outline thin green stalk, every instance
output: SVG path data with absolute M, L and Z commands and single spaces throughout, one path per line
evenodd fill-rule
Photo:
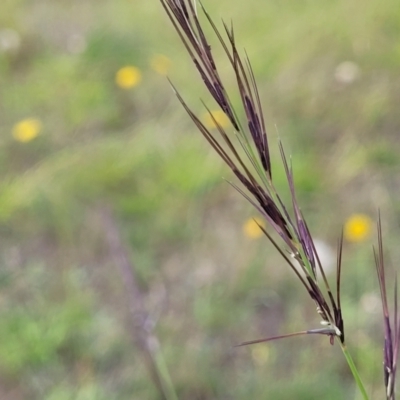
M 161 351 L 159 343 L 155 335 L 150 332 L 144 325 L 144 321 L 149 319 L 149 314 L 144 305 L 144 295 L 137 281 L 135 265 L 133 265 L 125 247 L 115 219 L 110 208 L 103 206 L 100 209 L 100 215 L 102 219 L 106 236 L 110 251 L 118 266 L 125 285 L 127 299 L 132 318 L 132 332 L 135 342 L 141 350 L 144 355 L 147 367 L 151 377 L 163 400 L 178 400 L 178 398 L 169 373 L 167 365 Z
M 363 383 L 357 369 L 351 356 L 345 344 L 340 344 L 343 353 L 349 366 L 357 385 L 362 395 L 364 400 L 369 400 L 369 397 L 367 393 Z
M 162 385 L 164 390 L 164 394 L 167 400 L 178 400 L 178 398 L 173 384 L 170 376 L 168 368 L 161 350 L 162 349 L 158 348 L 153 353 L 154 360 L 158 370 L 158 372 L 161 378 Z

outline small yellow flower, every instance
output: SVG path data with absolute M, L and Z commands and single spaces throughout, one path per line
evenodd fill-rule
M 269 349 L 267 345 L 258 345 L 251 348 L 251 355 L 253 360 L 256 365 L 261 367 L 267 363 L 269 358 L 270 358 L 270 354 Z
M 12 132 L 14 139 L 18 141 L 23 143 L 28 142 L 32 140 L 37 137 L 41 130 L 42 124 L 40 120 L 32 118 L 22 120 L 14 125 Z
M 211 111 L 211 115 L 208 111 L 203 117 L 203 122 L 206 127 L 210 129 L 217 127 L 216 123 L 220 125 L 223 128 L 228 127 L 230 123 L 229 119 L 222 110 L 214 110 L 216 111 Z
M 167 75 L 167 74 L 170 69 L 172 64 L 170 59 L 164 55 L 160 54 L 156 54 L 151 58 L 150 63 L 150 67 L 156 72 L 161 75 Z
M 141 72 L 137 67 L 131 66 L 126 66 L 119 69 L 116 74 L 115 79 L 116 84 L 121 88 L 125 89 L 129 89 L 136 86 L 141 82 L 142 76 Z
M 263 220 L 259 218 L 251 218 L 247 220 L 243 226 L 243 231 L 245 235 L 246 236 L 252 239 L 256 239 L 260 238 L 263 234 L 263 232 L 260 228 L 260 226 L 265 228 L 265 224 Z
M 372 222 L 370 218 L 366 215 L 362 214 L 354 214 L 346 221 L 344 229 L 344 235 L 347 240 L 351 242 L 360 242 L 368 238 L 371 232 L 372 228 Z

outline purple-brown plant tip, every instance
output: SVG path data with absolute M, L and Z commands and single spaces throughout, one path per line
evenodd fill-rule
M 274 186 L 266 127 L 259 93 L 252 67 L 247 56 L 241 57 L 237 49 L 233 26 L 223 23 L 225 40 L 200 2 L 200 7 L 223 49 L 231 65 L 240 99 L 240 113 L 234 108 L 220 75 L 213 54 L 212 47 L 203 29 L 197 11 L 196 2 L 188 0 L 160 0 L 166 12 L 192 60 L 194 65 L 211 96 L 229 120 L 232 126 L 222 126 L 206 106 L 214 126 L 211 130 L 194 113 L 173 85 L 172 87 L 178 99 L 198 129 L 215 151 L 228 166 L 241 184 L 241 188 L 233 183 L 230 184 L 256 208 L 280 239 L 276 241 L 265 227 L 260 227 L 297 276 L 315 303 L 324 328 L 317 333 L 329 336 L 331 343 L 336 336 L 344 343 L 343 321 L 340 305 L 340 277 L 341 251 L 338 260 L 338 272 L 336 296 L 332 293 L 316 250 L 312 236 L 297 201 L 292 169 L 289 165 L 281 143 L 279 146 L 292 201 L 290 214 Z M 314 329 L 306 333 L 316 333 Z
M 383 365 L 384 381 L 386 392 L 386 400 L 395 400 L 395 389 L 397 366 L 398 353 L 400 340 L 400 324 L 398 312 L 398 300 L 397 277 L 395 278 L 394 297 L 393 301 L 394 305 L 393 315 L 391 318 L 388 302 L 388 298 L 386 284 L 385 268 L 383 250 L 382 228 L 380 214 L 379 216 L 377 225 L 378 239 L 378 251 L 374 247 L 374 252 L 376 268 L 380 290 L 383 314 L 384 332 Z

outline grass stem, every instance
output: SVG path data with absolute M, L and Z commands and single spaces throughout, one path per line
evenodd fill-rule
M 341 348 L 344 355 L 352 373 L 356 383 L 362 395 L 364 400 L 369 400 L 369 397 L 359 374 L 357 368 L 354 363 L 353 359 L 347 348 L 345 344 L 341 344 Z
M 177 394 L 174 387 L 165 359 L 162 352 L 159 347 L 154 353 L 155 362 L 157 366 L 158 372 L 161 377 L 163 388 L 164 389 L 163 393 L 167 400 L 178 400 Z
M 159 342 L 154 332 L 146 326 L 146 321 L 153 320 L 145 308 L 144 294 L 139 286 L 134 266 L 118 228 L 117 222 L 109 206 L 99 206 L 99 214 L 103 224 L 105 233 L 105 238 L 111 255 L 119 269 L 120 274 L 124 283 L 126 296 L 129 309 L 131 316 L 132 336 L 136 345 L 141 349 L 146 367 L 153 382 L 163 400 L 178 400 L 165 360 L 162 355 Z

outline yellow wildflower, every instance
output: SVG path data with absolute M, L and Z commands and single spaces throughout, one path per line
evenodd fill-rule
M 164 55 L 160 54 L 156 54 L 151 58 L 150 63 L 150 67 L 156 72 L 161 75 L 167 75 L 168 71 L 170 70 L 171 64 L 172 64 L 170 59 Z
M 362 214 L 354 214 L 346 221 L 344 229 L 344 235 L 347 240 L 351 242 L 359 242 L 367 239 L 371 232 L 372 228 L 372 222 L 370 218 L 366 215 Z
M 20 121 L 14 125 L 12 132 L 13 136 L 17 141 L 22 142 L 28 142 L 32 140 L 37 137 L 41 130 L 42 124 L 40 120 L 34 118 L 25 119 Z
M 265 224 L 263 220 L 259 218 L 251 218 L 247 220 L 243 226 L 243 231 L 245 235 L 246 236 L 252 239 L 256 239 L 260 238 L 263 234 L 263 232 L 260 228 L 260 226 L 264 228 Z
M 117 72 L 115 78 L 116 84 L 121 88 L 125 89 L 129 89 L 136 86 L 141 82 L 142 76 L 141 72 L 137 67 L 133 66 L 127 66 L 120 68 Z
M 217 127 L 216 123 L 218 123 L 221 127 L 225 128 L 225 127 L 229 126 L 230 122 L 229 119 L 222 110 L 214 110 L 216 111 L 211 111 L 211 114 L 208 112 L 204 115 L 202 119 L 205 126 L 210 129 Z

